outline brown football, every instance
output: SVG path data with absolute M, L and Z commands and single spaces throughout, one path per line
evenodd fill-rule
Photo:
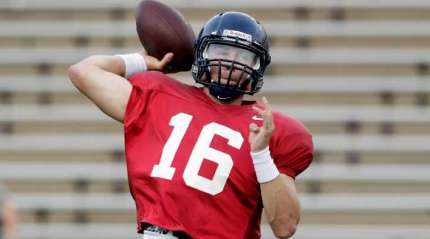
M 189 23 L 181 13 L 175 9 L 163 3 L 153 0 L 142 0 L 139 5 L 136 14 L 136 28 L 140 41 L 148 54 L 161 60 L 166 53 L 170 52 L 174 52 L 174 59 L 166 67 L 164 71 L 170 73 L 182 71 L 190 71 L 193 60 L 193 50 L 195 35 Z

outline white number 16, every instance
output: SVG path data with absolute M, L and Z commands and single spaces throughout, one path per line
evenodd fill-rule
M 233 166 L 233 161 L 230 155 L 210 147 L 210 143 L 216 134 L 227 139 L 227 144 L 237 149 L 241 148 L 243 141 L 242 135 L 236 131 L 218 123 L 212 122 L 204 126 L 193 149 L 184 171 L 183 176 L 186 185 L 212 195 L 215 195 L 223 191 L 225 185 Z M 170 180 L 172 179 L 176 169 L 171 167 L 174 157 L 185 134 L 192 120 L 193 116 L 183 113 L 179 113 L 171 118 L 169 125 L 174 127 L 170 136 L 164 146 L 159 164 L 154 165 L 151 174 L 152 177 L 157 177 Z M 212 179 L 210 179 L 197 175 L 205 159 L 213 162 L 217 164 L 217 168 Z

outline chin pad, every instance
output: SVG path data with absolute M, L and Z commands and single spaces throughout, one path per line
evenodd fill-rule
M 209 93 L 215 97 L 216 97 L 216 99 L 222 102 L 230 102 L 238 98 L 243 94 L 239 92 L 238 92 L 235 87 L 231 87 L 220 85 L 216 83 L 212 83 L 208 86 L 209 92 Z

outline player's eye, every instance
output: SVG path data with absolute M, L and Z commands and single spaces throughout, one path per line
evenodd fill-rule
M 238 60 L 242 62 L 243 63 L 252 63 L 254 57 L 252 55 L 248 54 L 242 54 L 244 53 L 240 54 L 238 57 Z
M 212 44 L 210 45 L 209 45 L 206 51 L 207 53 L 207 57 L 210 59 L 214 59 L 228 57 L 230 53 L 228 46 L 217 44 Z
M 220 49 L 216 52 L 215 53 L 216 55 L 223 56 L 228 56 L 229 54 L 228 50 L 224 49 Z
M 238 62 L 249 66 L 255 69 L 259 69 L 259 61 L 257 56 L 255 53 L 245 49 L 228 45 L 218 44 L 209 44 L 204 53 L 204 57 L 208 59 L 220 59 L 233 60 Z
M 241 49 L 239 52 L 236 60 L 241 63 L 249 66 L 255 69 L 256 69 L 260 66 L 257 64 L 258 58 L 255 53 L 249 51 L 244 49 Z

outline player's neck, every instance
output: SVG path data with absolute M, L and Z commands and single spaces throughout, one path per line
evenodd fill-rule
M 241 105 L 243 100 L 243 96 L 241 96 L 238 98 L 230 102 L 222 102 L 220 101 L 214 96 L 209 93 L 209 89 L 206 87 L 204 87 L 203 90 L 206 95 L 213 101 L 219 104 L 226 105 Z

